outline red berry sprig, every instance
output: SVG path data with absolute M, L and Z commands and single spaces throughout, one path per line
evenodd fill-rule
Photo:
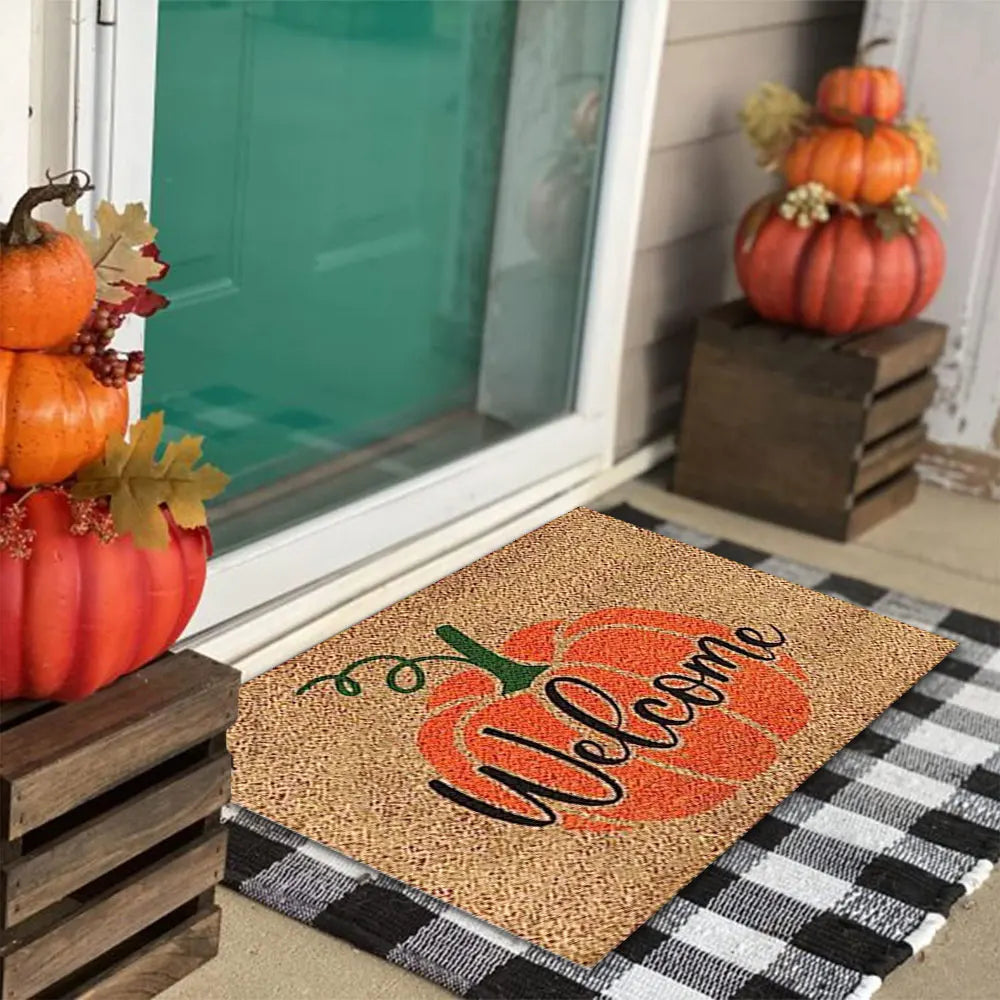
M 133 351 L 126 354 L 115 350 L 109 346 L 127 314 L 112 304 L 101 302 L 94 308 L 70 348 L 71 353 L 83 357 L 97 380 L 108 387 L 120 388 L 144 373 L 144 351 Z

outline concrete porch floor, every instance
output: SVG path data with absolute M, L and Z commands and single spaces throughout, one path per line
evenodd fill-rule
M 1000 616 L 1000 505 L 923 486 L 914 504 L 849 545 L 830 542 L 696 503 L 665 492 L 661 470 L 603 497 L 599 504 L 628 501 L 654 514 L 770 552 L 987 616 Z M 219 895 L 223 911 L 221 952 L 217 958 L 163 994 L 164 1000 L 427 1000 L 452 996 L 436 985 L 223 889 Z M 928 950 L 893 973 L 877 996 L 881 1000 L 995 1000 L 1000 969 L 1000 875 L 995 875 L 973 896 L 955 906 L 947 923 Z

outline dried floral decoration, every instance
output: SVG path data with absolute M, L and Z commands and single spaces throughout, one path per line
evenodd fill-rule
M 207 523 L 204 501 L 218 495 L 230 479 L 213 465 L 198 463 L 201 458 L 202 437 L 186 436 L 179 441 L 167 443 L 161 459 L 155 459 L 164 428 L 164 416 L 161 410 L 132 425 L 128 440 L 116 432 L 108 437 L 104 457 L 82 468 L 70 490 L 71 496 L 77 500 L 108 498 L 114 528 L 120 534 L 131 534 L 136 547 L 160 549 L 169 545 L 169 530 L 160 508 L 164 504 L 180 528 L 199 528 Z
M 745 133 L 757 152 L 757 164 L 769 170 L 777 170 L 785 154 L 797 138 L 807 130 L 813 113 L 812 107 L 796 93 L 782 84 L 770 82 L 763 84 L 747 98 L 739 114 L 739 118 Z
M 93 533 L 102 543 L 108 544 L 118 537 L 107 501 L 102 499 L 70 500 L 71 520 L 70 533 L 78 537 Z
M 13 503 L 3 508 L 0 514 L 0 551 L 15 559 L 27 559 L 31 556 L 32 546 L 37 534 L 34 530 L 25 526 L 27 512 L 24 506 L 18 503 Z

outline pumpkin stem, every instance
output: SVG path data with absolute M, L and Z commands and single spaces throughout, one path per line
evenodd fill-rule
M 502 695 L 509 695 L 528 688 L 535 678 L 546 670 L 545 666 L 523 664 L 497 654 L 469 637 L 453 626 L 443 625 L 435 629 L 437 636 L 457 651 L 471 663 L 487 671 L 500 680 L 502 687 Z
M 866 65 L 866 60 L 870 53 L 875 49 L 892 43 L 892 39 L 888 37 L 878 37 L 867 42 L 858 48 L 855 65 L 860 66 Z
M 0 247 L 6 247 L 36 243 L 42 238 L 42 231 L 32 216 L 34 209 L 43 204 L 57 200 L 67 207 L 74 205 L 84 193 L 93 189 L 90 176 L 83 170 L 74 170 L 54 177 L 46 173 L 47 184 L 31 188 L 16 202 L 7 225 L 0 227 Z M 69 176 L 68 183 L 55 183 L 62 178 Z M 79 174 L 84 178 L 82 183 Z

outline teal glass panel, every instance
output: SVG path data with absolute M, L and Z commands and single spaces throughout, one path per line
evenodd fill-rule
M 160 0 L 152 209 L 164 257 L 173 265 L 162 289 L 172 303 L 147 326 L 143 411 L 166 410 L 169 435 L 205 434 L 206 455 L 234 478 L 213 514 L 220 549 L 237 545 L 526 429 L 571 410 L 604 90 L 610 76 L 619 3 L 517 3 L 506 0 Z

